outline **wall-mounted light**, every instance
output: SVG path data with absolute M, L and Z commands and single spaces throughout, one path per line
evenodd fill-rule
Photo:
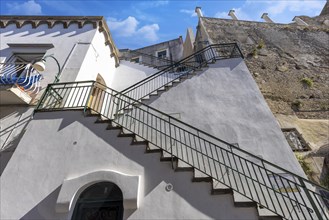
M 54 83 L 58 82 L 60 77 L 61 72 L 61 68 L 57 59 L 52 55 L 48 55 L 44 57 L 40 60 L 36 62 L 32 65 L 33 68 L 40 72 L 44 71 L 46 68 L 46 61 L 49 57 L 50 58 L 54 59 L 57 65 L 58 69 L 58 71 L 56 75 L 55 74 L 55 78 Z
M 45 59 L 41 59 L 41 60 L 36 62 L 32 65 L 34 69 L 35 69 L 40 72 L 43 72 L 45 69 L 45 65 L 46 61 Z

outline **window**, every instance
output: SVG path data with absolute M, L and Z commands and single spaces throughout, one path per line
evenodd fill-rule
M 24 70 L 24 69 L 18 67 L 23 66 L 24 66 L 29 63 L 33 63 L 37 61 L 41 60 L 44 55 L 44 53 L 14 53 L 12 57 L 12 64 L 13 62 L 16 66 L 16 74 L 18 78 Z
M 95 219 L 100 220 L 121 220 L 123 217 L 123 196 L 122 192 L 119 187 L 115 184 L 110 182 L 100 182 L 88 187 L 85 191 L 82 192 L 78 200 L 73 213 L 72 220 L 91 220 Z
M 135 58 L 131 58 L 131 62 L 139 63 L 140 61 L 139 57 L 133 57 Z
M 166 58 L 167 56 L 167 50 L 161 50 L 163 51 L 158 51 L 157 53 L 157 57 L 160 58 Z

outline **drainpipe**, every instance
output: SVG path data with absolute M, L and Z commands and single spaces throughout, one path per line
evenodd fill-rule
M 233 9 L 229 11 L 228 15 L 234 20 L 238 20 L 237 16 L 235 14 L 235 9 L 234 11 Z
M 197 7 L 196 6 L 195 11 L 197 14 L 199 18 L 203 17 L 203 14 L 201 10 L 201 7 Z
M 268 23 L 275 23 L 269 18 L 268 13 L 263 13 L 261 17 L 263 19 Z
M 295 16 L 292 21 L 295 21 L 298 25 L 302 25 L 307 26 L 309 25 L 299 17 L 297 16 Z

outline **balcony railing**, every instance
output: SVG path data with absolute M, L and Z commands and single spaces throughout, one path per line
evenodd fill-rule
M 36 93 L 38 93 L 40 89 L 40 80 L 43 78 L 41 74 L 33 68 L 31 63 L 17 62 L 13 63 L 0 63 L 0 85 L 6 86 L 11 85 L 15 85 L 25 92 Z

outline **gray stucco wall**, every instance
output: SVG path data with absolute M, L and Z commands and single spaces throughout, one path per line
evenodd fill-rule
M 21 106 L 0 106 L 0 175 L 1 175 L 17 146 L 21 138 L 25 131 L 26 127 L 32 118 L 33 107 Z
M 120 66 L 114 70 L 114 75 L 113 80 L 110 86 L 110 88 L 115 89 L 113 90 L 121 91 L 151 75 L 159 71 L 158 69 L 153 68 L 149 67 L 136 63 L 131 62 L 129 61 L 121 60 L 120 62 Z
M 130 146 L 131 138 L 117 138 L 118 131 L 114 130 L 108 131 L 105 124 L 94 124 L 95 117 L 83 117 L 82 112 L 69 111 L 64 112 L 37 113 L 27 130 L 1 177 L 1 219 L 69 219 L 72 213 L 73 208 L 67 213 L 56 213 L 55 208 L 57 198 L 64 180 L 77 177 L 84 174 L 101 170 L 110 170 L 128 175 L 139 176 L 140 182 L 138 196 L 138 210 L 126 210 L 124 218 L 141 219 L 256 219 L 256 211 L 252 208 L 234 208 L 231 195 L 220 195 L 214 196 L 210 195 L 210 185 L 206 183 L 191 183 L 192 172 L 174 172 L 171 168 L 171 164 L 167 162 L 159 162 L 160 154 L 144 154 L 145 146 Z M 169 182 L 173 185 L 173 190 L 168 192 L 164 189 Z
M 181 37 L 178 38 L 173 40 L 171 40 L 157 44 L 148 46 L 143 48 L 136 49 L 135 51 L 140 52 L 145 54 L 149 54 L 155 56 L 157 51 L 160 51 L 168 49 L 169 54 L 167 54 L 167 59 L 175 61 L 179 61 L 182 57 L 183 53 L 183 41 Z
M 287 169 L 295 173 L 303 176 L 305 175 L 297 161 L 280 128 L 278 123 L 270 110 L 243 60 L 239 58 L 219 61 L 214 64 L 210 64 L 208 68 L 196 76 L 186 80 L 162 94 L 150 104 L 151 106 L 180 119 L 204 131 L 229 143 L 238 143 L 239 147 Z

